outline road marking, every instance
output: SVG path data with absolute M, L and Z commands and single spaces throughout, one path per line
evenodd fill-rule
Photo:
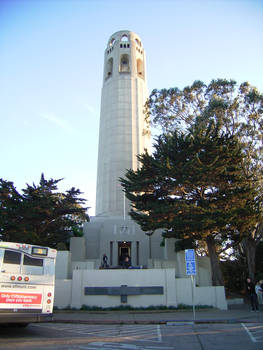
M 263 342 L 263 326 L 262 324 L 252 323 L 254 324 L 250 323 L 247 324 L 241 323 L 242 326 L 246 331 L 252 342 Z
M 78 348 L 76 349 L 83 350 L 117 350 L 115 349 L 122 350 L 120 349 L 127 350 L 174 350 L 174 347 L 158 346 L 137 345 L 133 344 L 123 343 L 101 342 L 94 342 L 92 343 L 91 343 L 87 346 L 78 346 Z
M 157 331 L 158 341 L 161 342 L 162 342 L 162 336 L 161 332 L 160 325 L 157 325 Z
M 160 325 L 119 325 L 111 326 L 109 325 L 102 328 L 100 325 L 75 324 L 44 323 L 40 324 L 32 324 L 31 326 L 51 329 L 57 331 L 64 331 L 87 336 L 107 337 L 111 338 L 118 337 L 123 337 L 127 339 L 133 339 L 137 341 L 152 341 L 162 342 L 162 338 Z M 138 338 L 141 337 L 142 339 Z
M 192 321 L 170 321 L 166 322 L 166 325 L 169 326 L 181 326 L 192 325 L 196 324 Z

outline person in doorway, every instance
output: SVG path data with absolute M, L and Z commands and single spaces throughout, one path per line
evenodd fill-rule
M 257 295 L 255 289 L 255 285 L 250 278 L 247 278 L 246 283 L 246 287 L 247 293 L 250 299 L 251 307 L 251 311 L 255 311 L 258 312 L 259 310 L 258 306 L 258 302 Z
M 102 259 L 102 268 L 108 268 L 109 267 L 108 262 L 108 258 L 105 252 Z
M 130 257 L 127 255 L 124 260 L 124 265 L 126 269 L 127 267 L 127 270 L 130 266 L 131 260 L 130 262 Z
M 121 268 L 124 269 L 125 267 L 125 255 L 121 254 L 121 255 L 119 259 L 119 263 Z

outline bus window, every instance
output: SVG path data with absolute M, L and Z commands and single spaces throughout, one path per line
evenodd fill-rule
M 2 272 L 9 273 L 20 273 L 20 269 L 21 253 L 15 251 L 5 249 L 4 256 L 2 267 Z
M 20 266 L 21 257 L 21 253 L 8 250 L 6 250 L 4 256 L 4 260 L 3 262 L 7 264 L 19 264 Z
M 36 275 L 43 275 L 44 271 L 43 266 L 43 259 L 39 258 L 35 258 L 27 255 L 25 253 L 23 261 L 22 272 L 23 274 Z
M 35 258 L 29 257 L 31 256 L 24 255 L 24 265 L 33 266 L 41 266 L 42 268 L 43 264 L 43 259 Z

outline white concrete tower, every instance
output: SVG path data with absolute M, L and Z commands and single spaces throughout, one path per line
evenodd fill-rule
M 124 176 L 127 169 L 138 169 L 138 164 L 136 156 L 144 151 L 144 149 L 150 149 L 150 132 L 143 113 L 144 107 L 148 94 L 146 80 L 146 65 L 144 48 L 138 35 L 130 31 L 125 30 L 116 32 L 110 37 L 105 51 L 104 64 L 103 85 L 102 89 L 100 123 L 97 178 L 96 201 L 96 216 L 125 216 L 129 210 L 129 206 L 124 197 L 123 192 L 118 180 L 120 176 Z

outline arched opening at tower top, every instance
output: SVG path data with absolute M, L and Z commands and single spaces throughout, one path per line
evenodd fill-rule
M 114 44 L 116 40 L 114 39 L 116 38 L 112 38 L 109 44 L 109 45 L 111 48 Z
M 122 72 L 130 72 L 129 57 L 129 55 L 127 54 L 123 54 L 122 56 L 121 54 L 120 61 L 120 67 L 119 71 Z
M 125 42 L 129 41 L 128 37 L 125 33 L 121 38 L 121 41 L 124 42 Z

